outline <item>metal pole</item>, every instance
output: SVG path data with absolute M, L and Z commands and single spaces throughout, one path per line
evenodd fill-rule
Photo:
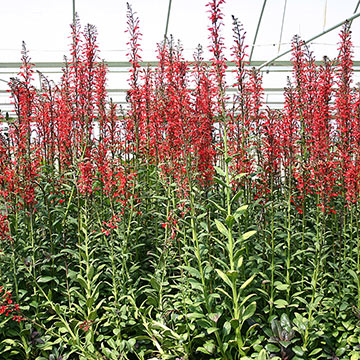
M 360 0 L 358 0 L 357 5 L 354 11 L 354 15 L 356 13 L 360 4 Z M 350 22 L 350 28 L 352 24 L 352 19 Z
M 318 38 L 335 29 L 347 22 L 352 22 L 354 19 L 359 17 L 360 15 L 360 13 L 357 13 L 341 22 L 328 29 L 317 35 L 311 38 L 304 42 L 304 44 L 307 44 L 312 41 Z M 290 49 L 282 53 L 270 60 L 265 62 L 257 68 L 259 70 L 264 67 L 269 65 L 270 64 L 274 61 L 291 52 L 292 51 L 291 47 Z
M 284 5 L 282 20 L 282 22 L 280 36 L 278 48 L 278 52 L 279 54 L 280 50 L 282 38 L 284 23 L 286 10 L 287 2 L 287 0 L 285 0 Z
M 76 19 L 76 13 L 75 0 L 72 0 L 72 4 L 73 20 L 73 24 L 75 27 Z
M 249 61 L 250 62 L 252 58 L 253 53 L 259 29 L 265 7 L 267 0 L 264 0 L 261 12 L 257 26 L 253 42 L 250 54 Z
M 167 17 L 166 26 L 164 36 L 164 41 L 166 41 L 168 29 L 169 21 L 170 14 L 172 1 L 173 0 L 169 0 L 168 10 Z

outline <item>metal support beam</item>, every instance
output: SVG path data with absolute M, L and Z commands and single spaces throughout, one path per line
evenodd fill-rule
M 280 51 L 281 44 L 282 38 L 283 30 L 285 18 L 286 8 L 287 4 L 287 0 L 284 1 L 284 6 L 282 20 L 280 35 L 279 43 L 278 48 L 278 54 Z
M 72 0 L 72 10 L 73 20 L 73 24 L 75 27 L 76 19 L 76 13 L 75 0 Z
M 360 16 L 360 13 L 357 13 L 341 22 L 313 37 L 304 42 L 306 44 L 320 37 L 337 28 L 341 26 L 345 23 L 348 22 L 352 22 L 352 21 Z M 263 64 L 258 67 L 258 69 L 262 69 L 264 67 L 269 65 L 276 60 L 291 52 L 293 48 L 291 48 L 286 51 L 278 55 L 272 59 L 263 63 Z
M 166 41 L 168 29 L 170 15 L 171 9 L 172 0 L 169 0 L 168 10 L 166 24 L 164 36 L 164 42 Z
M 354 11 L 354 14 L 357 12 L 360 4 L 360 0 L 358 0 L 356 7 Z M 352 24 L 352 19 L 350 22 L 350 28 Z
M 265 7 L 267 0 L 264 0 L 260 16 L 258 22 L 254 38 L 250 54 L 249 61 L 251 62 L 254 49 L 254 48 L 256 41 L 257 37 L 261 22 Z

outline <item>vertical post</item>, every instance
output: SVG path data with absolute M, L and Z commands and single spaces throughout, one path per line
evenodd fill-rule
M 249 62 L 251 62 L 254 49 L 254 48 L 256 41 L 257 37 L 261 22 L 265 7 L 267 0 L 264 0 L 260 16 L 258 22 L 254 38 L 250 54 L 249 58 Z
M 287 0 L 285 0 L 284 5 L 282 20 L 280 35 L 279 43 L 278 48 L 278 52 L 279 54 L 280 50 L 282 38 L 284 23 L 286 10 Z
M 73 20 L 73 24 L 75 27 L 76 17 L 75 2 L 75 0 L 72 0 L 72 4 Z
M 164 42 L 166 41 L 167 35 L 168 30 L 169 20 L 170 15 L 171 7 L 172 0 L 169 0 L 169 3 L 167 17 L 166 26 L 164 36 Z
M 326 26 L 327 12 L 327 0 L 325 0 L 324 12 L 324 16 L 323 31 L 324 31 Z

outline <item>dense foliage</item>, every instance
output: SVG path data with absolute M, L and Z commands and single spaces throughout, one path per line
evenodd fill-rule
M 0 137 L 0 257 L 0 359 L 87 359 L 352 359 L 360 359 L 360 234 L 358 205 L 360 185 L 360 92 L 352 86 L 352 50 L 350 26 L 346 24 L 341 31 L 338 58 L 318 65 L 300 38 L 293 39 L 293 74 L 284 91 L 285 107 L 279 111 L 264 106 L 261 72 L 248 68 L 243 28 L 237 19 L 233 19 L 234 43 L 231 60 L 235 65 L 235 84 L 229 84 L 222 34 L 222 0 L 212 0 L 208 3 L 211 60 L 205 62 L 200 45 L 191 63 L 183 59 L 181 45 L 171 38 L 158 45 L 158 67 L 141 67 L 139 20 L 128 6 L 128 21 L 130 72 L 127 110 L 119 108 L 106 95 L 106 64 L 99 60 L 95 28 L 89 25 L 82 31 L 78 21 L 73 26 L 70 58 L 65 60 L 61 83 L 55 84 L 43 76 L 41 89 L 34 88 L 32 63 L 24 46 L 20 75 L 9 82 L 17 117 Z M 231 85 L 237 89 L 231 99 L 228 90 Z

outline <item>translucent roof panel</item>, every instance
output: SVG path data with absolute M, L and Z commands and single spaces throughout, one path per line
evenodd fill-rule
M 108 85 L 109 95 L 117 102 L 125 104 L 125 97 L 128 86 L 127 48 L 128 36 L 126 32 L 127 10 L 126 0 L 30 0 L 11 0 L 2 7 L 2 23 L 3 35 L 0 41 L 0 110 L 5 111 L 13 109 L 8 93 L 7 81 L 17 73 L 21 56 L 22 41 L 26 42 L 32 62 L 38 65 L 38 69 L 52 80 L 59 81 L 63 57 L 69 54 L 69 47 L 74 4 L 82 26 L 91 23 L 97 27 L 100 57 L 113 64 L 109 66 Z M 308 40 L 339 24 L 354 15 L 355 9 L 360 14 L 360 0 L 227 0 L 222 8 L 224 15 L 222 33 L 226 49 L 225 54 L 227 60 L 232 60 L 231 51 L 233 45 L 232 14 L 242 23 L 246 35 L 247 53 L 250 54 L 257 29 L 257 38 L 253 47 L 252 64 L 258 66 L 276 57 L 291 48 L 291 41 L 295 35 L 300 35 L 303 40 Z M 167 35 L 180 40 L 183 47 L 185 60 L 193 60 L 193 54 L 199 43 L 203 46 L 205 59 L 209 59 L 209 15 L 207 6 L 208 0 L 128 0 L 140 21 L 142 59 L 146 62 L 153 62 L 157 60 L 157 44 L 163 40 L 167 21 L 169 19 Z M 263 68 L 263 82 L 266 104 L 276 107 L 283 105 L 283 89 L 291 70 L 290 63 L 278 63 L 291 60 L 291 54 L 287 54 L 278 59 L 276 66 Z M 321 61 L 325 55 L 332 60 L 338 53 L 339 34 L 341 25 L 332 31 L 311 41 L 310 48 L 316 59 Z M 352 36 L 355 66 L 353 84 L 360 82 L 360 15 L 352 23 Z M 229 70 L 228 77 L 229 86 L 233 83 Z M 40 84 L 39 79 L 35 78 L 35 83 Z M 169 3 L 171 5 L 168 19 Z
M 70 29 L 69 25 L 72 21 L 73 0 L 11 0 L 2 6 L 2 23 L 3 35 L 0 41 L 0 53 L 2 61 L 19 61 L 22 39 L 26 42 L 31 54 L 33 61 L 60 61 L 68 51 Z M 336 0 L 267 0 L 253 53 L 253 60 L 267 60 L 288 49 L 293 35 L 298 34 L 305 40 L 353 15 L 359 0 L 340 1 Z M 82 24 L 91 23 L 97 26 L 99 45 L 103 59 L 113 61 L 126 61 L 127 45 L 127 36 L 124 32 L 126 28 L 126 0 L 75 0 L 75 6 Z M 208 15 L 206 6 L 207 0 L 172 0 L 168 33 L 181 40 L 186 58 L 191 59 L 194 50 L 199 43 L 206 49 L 208 45 Z M 143 35 L 142 44 L 142 55 L 144 60 L 156 60 L 155 45 L 163 39 L 167 17 L 169 0 L 129 0 L 140 19 L 140 28 Z M 264 0 L 228 0 L 223 7 L 224 23 L 223 34 L 227 48 L 232 46 L 232 22 L 231 15 L 235 16 L 243 23 L 248 46 L 252 44 Z M 339 28 L 313 41 L 311 48 L 319 59 L 326 55 L 331 58 L 336 56 Z M 353 22 L 353 41 L 355 48 L 355 57 L 359 59 L 360 39 L 360 17 Z M 230 50 L 226 54 L 230 60 Z M 283 59 L 290 59 L 289 55 Z

